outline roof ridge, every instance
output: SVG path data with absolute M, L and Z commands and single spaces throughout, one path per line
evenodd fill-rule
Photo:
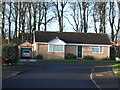
M 95 33 L 87 32 L 89 33 L 81 32 L 66 32 L 54 31 L 34 31 L 36 32 L 49 33 L 68 33 L 81 34 L 91 34 L 104 35 L 109 35 L 106 33 Z

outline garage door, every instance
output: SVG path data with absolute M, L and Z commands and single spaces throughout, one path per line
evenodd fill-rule
M 28 48 L 27 46 L 27 48 L 25 47 L 23 48 L 21 48 L 21 52 L 24 50 L 30 50 L 32 53 L 32 48 Z
M 30 50 L 32 53 L 32 48 L 30 47 L 21 47 L 21 52 L 20 56 L 22 55 L 22 51 L 25 50 Z M 22 58 L 23 57 L 21 57 L 21 58 Z

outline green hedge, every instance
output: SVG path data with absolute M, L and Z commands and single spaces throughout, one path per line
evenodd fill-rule
M 84 59 L 89 60 L 95 60 L 93 56 L 87 55 L 89 56 L 84 56 L 83 60 Z
M 12 63 L 17 62 L 18 54 L 18 46 L 15 44 L 3 44 L 2 47 L 2 56 L 5 56 L 8 60 L 8 62 L 14 62 Z
M 39 54 L 36 56 L 36 59 L 43 59 L 43 55 Z
M 76 55 L 71 54 L 73 53 L 69 53 L 65 55 L 65 59 L 76 59 Z

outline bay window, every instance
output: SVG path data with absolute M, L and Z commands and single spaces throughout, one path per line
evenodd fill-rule
M 48 48 L 49 47 L 48 49 L 50 49 L 47 51 L 52 52 L 64 52 L 64 45 L 59 45 L 53 44 L 49 44 Z

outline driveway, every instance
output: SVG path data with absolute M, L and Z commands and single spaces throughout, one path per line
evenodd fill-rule
M 34 70 L 33 71 L 25 72 L 11 78 L 4 80 L 2 84 L 3 84 L 3 88 L 97 88 L 93 83 L 90 78 L 90 74 L 94 66 L 98 65 L 94 63 L 39 63 L 39 64 L 41 67 Z

